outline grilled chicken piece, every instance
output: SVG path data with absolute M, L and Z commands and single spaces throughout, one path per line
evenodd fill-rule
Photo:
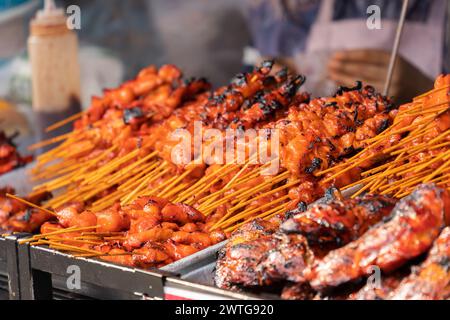
M 300 235 L 287 235 L 280 233 L 275 233 L 270 242 L 276 245 L 268 248 L 270 249 L 264 254 L 263 259 L 257 269 L 260 285 L 269 285 L 277 281 L 286 280 L 294 282 L 305 282 L 305 277 L 303 272 L 314 259 L 314 255 L 308 246 L 306 238 Z
M 435 242 L 425 262 L 419 267 L 414 269 L 411 275 L 403 280 L 395 291 L 388 297 L 393 300 L 442 300 L 450 298 L 450 227 L 446 227 Z
M 15 189 L 7 187 L 0 190 L 0 227 L 4 230 L 18 232 L 29 232 L 27 233 L 35 232 L 45 222 L 51 219 L 53 216 L 41 210 L 29 207 L 20 201 L 6 197 L 6 193 L 15 194 Z M 26 198 L 28 201 L 39 204 L 47 200 L 51 197 L 51 193 L 42 193 L 34 196 Z
M 373 228 L 367 232 L 359 239 L 331 252 L 321 260 L 317 261 L 309 271 L 307 277 L 312 287 L 319 291 L 332 287 L 336 287 L 346 282 L 354 280 L 371 273 L 372 266 L 378 266 L 382 271 L 387 272 L 394 270 L 409 260 L 422 254 L 428 250 L 441 231 L 450 221 L 450 195 L 446 190 L 440 189 L 432 184 L 420 186 L 409 196 L 401 200 L 394 209 L 388 221 Z
M 9 137 L 2 131 L 0 131 L 0 175 L 4 174 L 14 169 L 25 165 L 32 161 L 33 157 L 32 156 L 22 157 L 16 149 L 16 147 L 12 141 L 16 135 Z
M 274 247 L 275 243 L 271 243 L 271 235 L 278 229 L 279 225 L 265 220 L 257 219 L 241 227 L 232 234 L 226 246 L 220 251 L 216 267 L 215 282 L 218 287 L 223 288 L 230 289 L 236 284 L 258 285 L 256 273 L 256 269 L 267 252 Z
M 313 253 L 309 250 L 306 239 L 300 235 L 288 235 L 277 233 L 273 235 L 262 236 L 254 240 L 238 244 L 227 248 L 219 257 L 216 272 L 216 283 L 219 287 L 226 288 L 230 288 L 237 285 L 246 287 L 271 285 L 282 280 L 289 280 L 295 282 L 304 282 L 305 278 L 303 272 L 306 268 L 313 258 Z
M 281 228 L 282 232 L 289 234 L 301 234 L 305 236 L 310 244 L 329 245 L 335 247 L 339 247 L 359 238 L 364 233 L 372 226 L 379 222 L 385 217 L 389 215 L 395 205 L 395 200 L 390 197 L 366 195 L 366 196 L 354 199 L 346 199 L 340 200 L 334 199 L 325 203 L 318 203 L 313 205 L 305 212 L 296 215 L 291 219 L 282 224 Z

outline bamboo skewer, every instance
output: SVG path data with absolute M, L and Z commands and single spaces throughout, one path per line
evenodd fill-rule
M 23 203 L 29 206 L 37 209 L 47 213 L 53 216 L 57 216 L 56 213 L 47 209 L 30 202 L 17 196 L 6 193 L 6 196 L 13 199 Z
M 82 117 L 85 112 L 82 111 L 82 112 L 77 113 L 65 119 L 55 123 L 46 128 L 45 131 L 47 133 L 59 128 Z

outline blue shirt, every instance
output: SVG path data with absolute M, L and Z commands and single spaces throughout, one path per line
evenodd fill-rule
M 258 49 L 263 56 L 292 56 L 295 52 L 304 51 L 309 32 L 317 17 L 322 1 L 328 0 L 254 0 L 249 8 L 249 21 L 254 47 Z M 402 0 L 335 0 L 333 17 L 334 21 L 359 18 L 363 19 L 367 18 L 366 10 L 369 5 L 378 5 L 381 9 L 382 19 L 398 20 L 402 5 Z M 410 0 L 406 21 L 427 22 L 433 0 Z M 444 57 L 448 56 L 448 42 L 446 37 L 443 41 L 445 45 Z M 448 72 L 445 67 L 443 66 L 444 71 Z M 444 63 L 448 58 L 444 58 Z

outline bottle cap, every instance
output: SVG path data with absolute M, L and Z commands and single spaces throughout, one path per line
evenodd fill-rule
M 64 33 L 69 31 L 66 25 L 66 16 L 63 9 L 57 8 L 53 0 L 45 0 L 45 4 L 43 9 L 38 11 L 35 17 L 31 22 L 31 33 L 34 35 L 50 35 Z

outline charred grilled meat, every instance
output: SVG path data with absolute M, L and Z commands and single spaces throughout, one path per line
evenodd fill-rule
M 401 266 L 410 259 L 417 257 L 426 252 L 431 246 L 434 240 L 438 237 L 440 232 L 450 221 L 450 195 L 446 190 L 440 189 L 432 184 L 420 186 L 409 196 L 401 200 L 395 207 L 391 215 L 384 224 L 380 224 L 366 232 L 361 238 L 341 248 L 332 251 L 321 260 L 316 262 L 310 269 L 307 277 L 312 287 L 319 291 L 332 287 L 336 287 L 342 284 L 370 274 L 373 266 L 378 266 L 383 272 L 389 272 Z
M 339 247 L 357 239 L 372 226 L 381 221 L 384 217 L 388 216 L 395 205 L 395 200 L 389 197 L 368 195 L 354 199 L 333 200 L 314 204 L 305 212 L 298 214 L 281 225 L 281 231 L 288 234 L 303 234 L 311 245 L 330 245 L 334 247 Z
M 404 279 L 396 289 L 388 298 L 395 300 L 442 300 L 450 298 L 450 227 L 446 227 L 435 242 L 426 260 L 420 267 L 414 268 L 412 274 L 408 277 Z
M 305 281 L 302 272 L 313 258 L 313 254 L 309 249 L 305 238 L 300 235 L 287 235 L 280 233 L 273 233 L 278 227 L 270 222 L 262 220 L 254 220 L 234 233 L 226 247 L 220 252 L 216 270 L 216 274 L 215 279 L 216 285 L 222 288 L 231 288 L 236 285 L 249 287 L 254 286 L 269 285 L 279 281 L 287 279 L 294 282 Z
M 16 147 L 12 141 L 14 137 L 9 137 L 2 131 L 0 131 L 0 175 L 4 174 L 18 167 L 23 166 L 32 161 L 32 156 L 23 157 L 17 152 Z
M 52 218 L 51 215 L 38 209 L 32 208 L 17 200 L 6 197 L 6 193 L 15 194 L 15 189 L 7 187 L 0 190 L 0 228 L 7 231 L 22 232 L 28 232 L 30 233 L 38 230 L 42 223 Z M 39 204 L 51 197 L 51 193 L 43 193 L 32 197 L 28 197 L 27 200 L 33 203 Z
M 220 251 L 216 267 L 215 280 L 216 285 L 221 288 L 231 288 L 236 284 L 240 284 L 259 285 L 255 274 L 257 267 L 263 259 L 263 255 L 271 248 L 270 240 L 273 233 L 278 229 L 279 225 L 271 222 L 258 219 L 246 224 L 234 232 L 231 236 L 226 246 Z

